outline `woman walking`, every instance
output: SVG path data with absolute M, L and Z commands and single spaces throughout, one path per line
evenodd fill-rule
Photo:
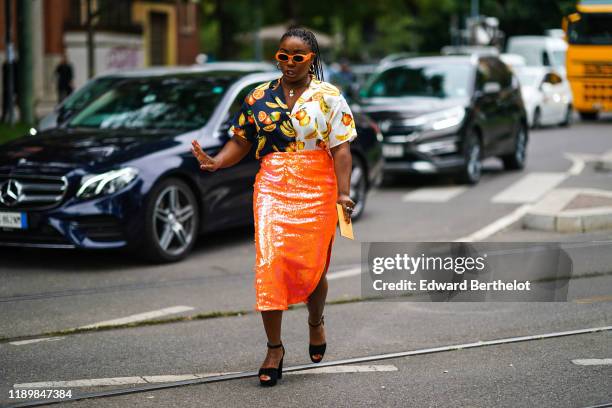
M 256 310 L 260 311 L 268 341 L 267 355 L 259 371 L 260 385 L 274 386 L 282 376 L 282 364 L 285 352 L 281 339 L 282 312 L 291 304 L 306 302 L 309 313 L 309 352 L 311 361 L 317 363 L 322 360 L 326 347 L 323 312 L 328 288 L 326 276 L 338 219 L 336 202 L 342 205 L 347 223 L 355 204 L 349 197 L 352 161 L 349 143 L 357 136 L 352 114 L 344 98 L 337 88 L 323 81 L 322 69 L 317 41 L 312 32 L 296 27 L 283 34 L 275 57 L 282 76 L 278 79 L 262 84 L 250 92 L 233 121 L 232 138 L 214 158 L 203 152 L 197 141 L 193 141 L 193 154 L 198 158 L 202 170 L 213 171 L 236 164 L 256 145 L 256 158 L 260 160 L 260 169 L 255 179 L 253 201 L 256 253 L 255 268 Z

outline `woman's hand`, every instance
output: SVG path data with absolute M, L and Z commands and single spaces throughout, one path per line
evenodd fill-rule
M 203 151 L 197 140 L 192 140 L 192 153 L 197 159 L 200 164 L 200 169 L 205 170 L 209 170 L 207 171 L 213 172 L 220 168 L 221 164 L 219 160 L 210 156 Z
M 348 194 L 341 194 L 338 196 L 337 203 L 342 206 L 346 223 L 350 223 L 351 221 L 351 214 L 355 206 L 355 204 Z

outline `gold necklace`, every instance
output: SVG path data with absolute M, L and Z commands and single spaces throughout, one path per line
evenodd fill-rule
M 289 89 L 289 97 L 294 97 L 294 93 L 295 89 L 306 88 L 310 83 L 310 79 L 309 82 L 304 86 L 292 89 Z

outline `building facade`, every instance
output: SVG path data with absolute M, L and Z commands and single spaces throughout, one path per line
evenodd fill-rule
M 194 63 L 199 50 L 199 23 L 198 19 L 199 9 L 197 2 L 188 0 L 32 0 L 33 12 L 32 26 L 34 61 L 34 88 L 37 111 L 43 113 L 51 109 L 57 100 L 54 70 L 64 53 L 73 66 L 75 87 L 81 87 L 88 79 L 87 35 L 88 3 L 93 15 L 94 71 L 95 75 L 117 70 L 131 69 L 150 66 L 177 65 L 189 65 Z M 17 0 L 0 0 L 0 62 L 5 61 L 5 1 L 12 1 L 13 33 L 13 45 L 19 41 L 15 28 L 17 23 L 16 12 Z

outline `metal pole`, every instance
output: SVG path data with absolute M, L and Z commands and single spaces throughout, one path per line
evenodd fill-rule
M 30 125 L 34 123 L 33 94 L 33 60 L 32 37 L 32 1 L 17 1 L 17 8 L 18 23 L 17 27 L 19 32 L 19 41 L 18 45 L 19 51 L 18 99 L 20 112 L 20 122 Z
M 257 0 L 255 6 L 255 14 L 256 12 L 255 19 L 255 61 L 261 61 L 263 57 L 262 42 L 260 35 L 261 26 L 262 22 L 262 5 L 261 0 Z
M 88 73 L 88 78 L 92 78 L 95 74 L 95 70 L 94 66 L 95 62 L 94 49 L 94 39 L 93 24 L 94 14 L 92 11 L 92 7 L 91 0 L 87 0 L 87 19 L 86 23 L 87 29 L 87 51 Z
M 5 8 L 5 36 L 6 52 L 7 72 L 3 73 L 8 77 L 5 80 L 7 90 L 3 90 L 8 96 L 8 98 L 2 102 L 7 104 L 7 107 L 4 107 L 8 113 L 8 123 L 12 125 L 14 122 L 14 101 L 13 97 L 14 93 L 14 78 L 15 72 L 13 71 L 14 55 L 14 51 L 12 39 L 12 2 L 8 0 L 4 0 Z
M 471 16 L 474 17 L 478 17 L 480 13 L 479 12 L 479 0 L 471 0 Z

